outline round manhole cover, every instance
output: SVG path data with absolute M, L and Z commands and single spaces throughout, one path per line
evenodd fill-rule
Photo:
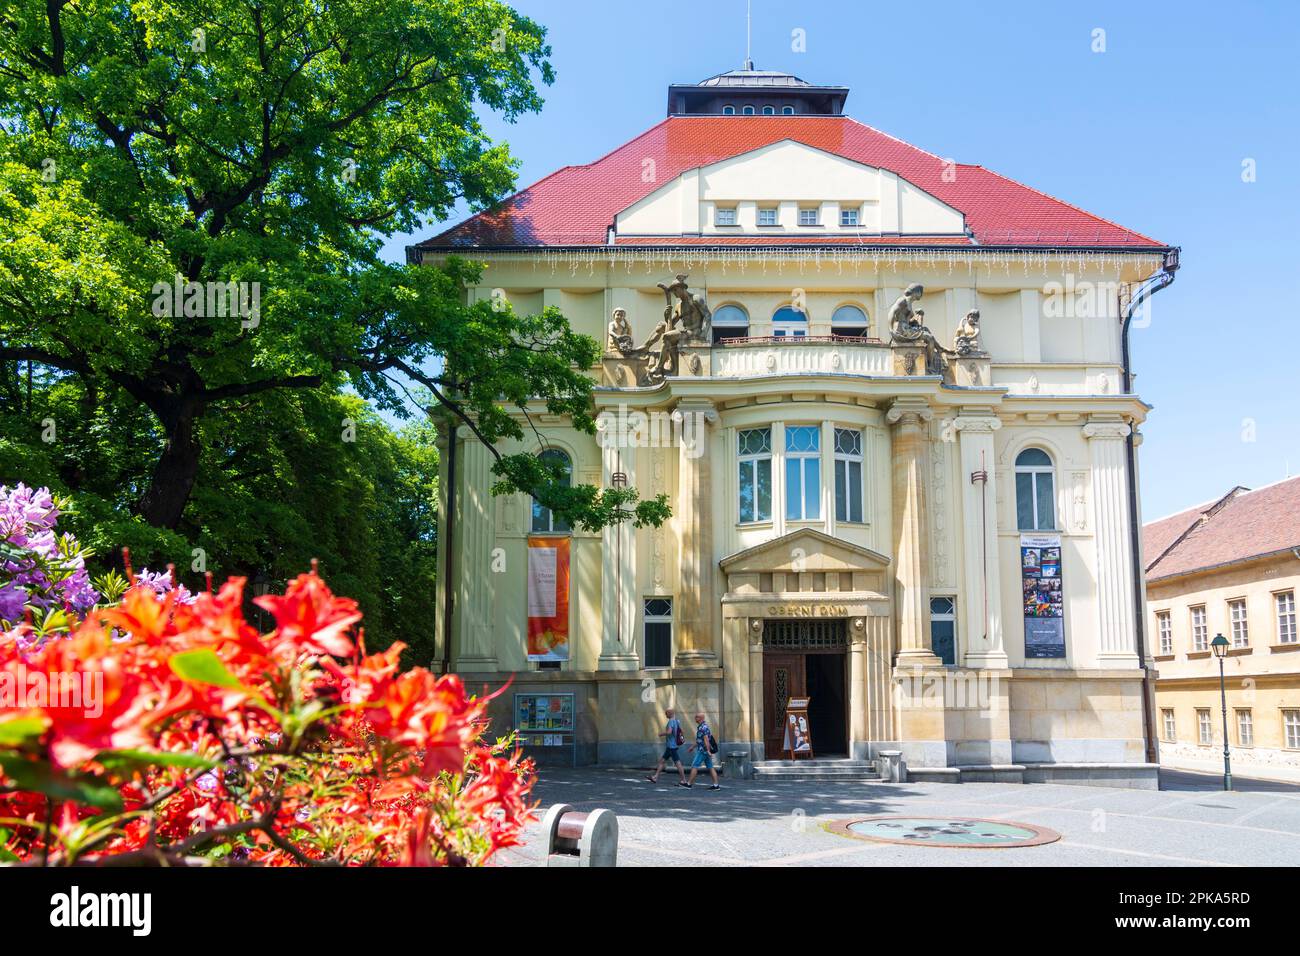
M 890 816 L 837 821 L 828 825 L 829 830 L 846 836 L 870 841 L 911 845 L 974 848 L 1024 847 L 1046 844 L 1060 839 L 1060 834 L 1043 827 L 1022 823 L 987 819 L 935 817 L 931 818 Z

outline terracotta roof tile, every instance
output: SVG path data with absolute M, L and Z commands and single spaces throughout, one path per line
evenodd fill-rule
M 1200 506 L 1144 526 L 1144 554 L 1148 579 L 1152 580 L 1235 562 L 1300 546 L 1300 476 L 1251 491 L 1237 487 L 1210 506 Z
M 1163 244 L 979 166 L 960 164 L 948 168 L 941 158 L 844 116 L 673 116 L 590 164 L 565 167 L 482 213 L 418 245 L 422 248 L 604 245 L 617 214 L 686 171 L 788 139 L 871 166 L 887 169 L 964 213 L 978 245 L 1155 249 Z M 654 180 L 643 181 L 644 160 L 654 160 Z M 786 236 L 769 239 L 772 245 L 791 245 Z M 903 240 L 925 246 L 924 237 Z

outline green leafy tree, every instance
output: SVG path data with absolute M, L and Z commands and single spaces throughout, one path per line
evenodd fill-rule
M 534 79 L 552 81 L 544 29 L 497 0 L 133 0 L 22 0 L 0 15 L 0 362 L 66 372 L 82 381 L 82 393 L 143 406 L 156 439 L 131 508 L 152 528 L 179 529 L 193 497 L 205 487 L 205 437 L 222 430 L 210 421 L 248 414 L 277 395 L 351 386 L 383 408 L 401 409 L 406 380 L 421 384 L 440 407 L 489 445 L 526 434 L 519 415 L 533 399 L 591 432 L 591 367 L 599 351 L 592 338 L 574 333 L 556 310 L 529 317 L 466 302 L 465 284 L 476 279 L 479 267 L 458 261 L 442 269 L 391 265 L 380 260 L 382 237 L 447 217 L 458 200 L 482 209 L 511 188 L 517 163 L 485 135 L 475 111 L 478 104 L 510 119 L 541 107 Z M 632 489 L 567 488 L 531 454 L 502 455 L 495 450 L 496 491 L 526 491 L 574 525 L 595 529 L 615 519 L 659 523 L 667 516 L 666 499 L 639 501 Z

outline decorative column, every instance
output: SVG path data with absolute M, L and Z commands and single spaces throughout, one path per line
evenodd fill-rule
M 893 426 L 892 507 L 892 526 L 895 560 L 895 595 L 899 644 L 897 665 L 929 666 L 942 664 L 930 647 L 929 618 L 929 533 L 925 490 L 927 449 L 925 424 L 934 415 L 923 399 L 900 398 L 887 410 L 886 421 Z
M 952 423 L 959 436 L 962 496 L 965 589 L 959 600 L 960 632 L 965 649 L 964 662 L 968 667 L 1005 669 L 1009 662 L 1004 646 L 1000 611 L 999 554 L 997 528 L 996 483 L 993 433 L 1002 426 L 996 416 L 976 413 L 959 415 Z
M 496 671 L 497 662 L 492 639 L 495 608 L 496 575 L 492 568 L 492 552 L 495 542 L 495 504 L 490 489 L 495 480 L 491 472 L 492 458 L 490 451 L 464 428 L 458 435 L 459 445 L 458 468 L 459 472 L 457 541 L 451 545 L 458 548 L 456 572 L 457 588 L 453 624 L 458 637 L 456 669 L 460 671 Z
M 1130 426 L 1117 418 L 1093 418 L 1081 429 L 1090 444 L 1095 527 L 1095 551 L 1097 594 L 1097 617 L 1099 636 L 1098 665 L 1121 668 L 1139 667 L 1134 629 L 1135 596 L 1132 592 L 1132 557 L 1130 548 L 1128 491 L 1126 482 L 1125 439 L 1130 434 Z
M 712 626 L 714 606 L 714 555 L 712 525 L 713 509 L 708 425 L 718 422 L 716 410 L 709 401 L 681 401 L 672 415 L 679 449 L 678 495 L 675 513 L 680 543 L 680 582 L 675 605 L 677 649 L 674 664 L 678 667 L 714 667 L 718 665 Z
M 602 624 L 601 647 L 597 665 L 599 670 L 637 670 L 640 666 L 636 640 L 637 602 L 636 571 L 636 541 L 632 521 L 623 521 L 603 529 L 602 566 Z M 621 485 L 636 487 L 636 437 L 625 410 L 603 412 L 597 420 L 598 439 L 602 449 L 602 467 L 603 487 L 608 489 Z

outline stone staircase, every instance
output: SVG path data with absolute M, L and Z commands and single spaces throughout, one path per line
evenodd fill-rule
M 870 761 L 841 758 L 818 758 L 813 759 L 757 761 L 753 763 L 754 779 L 760 782 L 783 781 L 847 782 L 879 781 L 876 764 Z

